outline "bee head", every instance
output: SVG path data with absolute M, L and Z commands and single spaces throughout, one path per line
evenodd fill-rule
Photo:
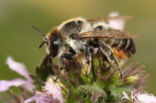
M 48 48 L 49 54 L 53 57 L 55 57 L 57 55 L 59 47 L 61 46 L 61 39 L 59 33 L 58 35 L 58 31 L 59 30 L 55 29 L 53 30 L 51 31 L 53 32 L 49 32 L 46 37 L 48 38 L 48 42 L 47 40 L 48 44 Z

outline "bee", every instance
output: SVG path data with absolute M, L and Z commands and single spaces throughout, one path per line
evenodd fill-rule
M 122 77 L 122 73 L 118 61 L 117 57 L 122 58 L 128 58 L 136 52 L 135 45 L 132 38 L 128 33 L 109 27 L 109 26 L 106 21 L 113 19 L 120 18 L 126 18 L 128 17 L 120 16 L 116 16 L 114 17 L 103 18 L 89 19 L 85 19 L 80 17 L 71 19 L 64 22 L 62 24 L 55 28 L 50 32 L 46 35 L 41 32 L 34 26 L 32 27 L 36 30 L 40 32 L 43 36 L 45 41 L 43 41 L 40 46 L 41 48 L 43 44 L 47 44 L 47 54 L 49 55 L 50 61 L 51 63 L 53 58 L 59 58 L 61 66 L 63 64 L 63 60 L 65 59 L 70 60 L 76 59 L 86 68 L 90 68 L 91 66 L 92 55 L 94 50 L 94 48 L 98 48 L 101 51 L 113 68 L 119 70 L 119 71 Z

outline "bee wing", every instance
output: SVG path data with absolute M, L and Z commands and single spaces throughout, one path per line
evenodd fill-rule
M 121 38 L 135 38 L 136 36 L 137 35 L 132 35 L 126 32 L 120 31 L 121 30 L 111 29 L 107 29 L 103 30 L 99 31 L 101 32 L 94 31 L 90 31 L 79 33 L 79 38 L 83 39 L 86 38 L 111 38 L 109 39 L 114 38 L 118 39 Z
M 113 16 L 111 17 L 107 17 L 99 18 L 89 19 L 86 21 L 93 22 L 99 22 L 106 21 L 107 23 L 107 21 L 119 19 L 124 20 L 128 20 L 132 18 L 132 16 Z

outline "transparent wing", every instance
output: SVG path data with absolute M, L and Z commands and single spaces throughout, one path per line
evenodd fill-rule
M 97 18 L 89 19 L 86 21 L 93 22 L 99 22 L 106 21 L 106 22 L 111 20 L 118 19 L 124 20 L 128 20 L 132 18 L 132 16 L 111 16 L 113 17 L 109 17 Z
M 133 35 L 135 34 L 131 35 L 130 33 L 115 29 L 106 29 L 102 30 L 97 32 L 98 31 L 90 31 L 79 33 L 79 38 L 83 39 L 86 38 L 111 38 L 109 39 L 114 38 L 119 38 L 117 39 L 122 38 L 134 38 L 138 35 Z

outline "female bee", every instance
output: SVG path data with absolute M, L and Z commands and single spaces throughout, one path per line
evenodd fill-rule
M 91 19 L 87 20 L 83 18 L 78 17 L 78 18 L 71 19 L 63 23 L 59 26 L 54 29 L 45 36 L 44 37 L 45 41 L 42 43 L 40 47 L 45 43 L 47 44 L 47 48 L 48 54 L 51 59 L 56 57 L 60 59 L 60 63 L 62 66 L 63 62 L 63 59 L 72 60 L 72 59 L 76 59 L 81 63 L 84 68 L 89 69 L 91 66 L 91 58 L 94 48 L 98 48 L 103 54 L 103 55 L 107 57 L 107 59 L 111 65 L 114 69 L 118 69 L 122 75 L 119 64 L 117 58 L 117 57 L 122 58 L 129 57 L 133 54 L 135 53 L 135 46 L 133 41 L 131 37 L 126 33 L 120 30 L 115 29 L 109 26 L 110 25 L 106 23 L 106 20 L 119 18 L 120 19 L 126 18 L 128 17 L 118 16 L 114 16 L 116 17 L 107 18 L 103 18 Z M 39 31 L 36 27 L 32 27 L 38 31 Z

